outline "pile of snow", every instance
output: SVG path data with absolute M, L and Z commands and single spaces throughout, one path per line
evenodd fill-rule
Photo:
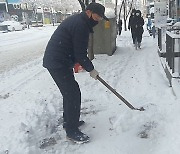
M 180 27 L 180 22 L 176 22 L 173 26 L 174 27 Z
M 115 18 L 115 14 L 114 9 L 110 8 L 106 8 L 105 11 L 105 15 L 109 18 Z

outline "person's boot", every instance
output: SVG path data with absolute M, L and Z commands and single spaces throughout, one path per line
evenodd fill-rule
M 82 144 L 80 143 L 85 143 L 89 142 L 89 137 L 85 134 L 83 133 L 78 129 L 73 131 L 67 132 L 66 131 L 67 135 L 67 139 L 68 139 L 76 143 Z
M 86 123 L 82 120 L 78 122 L 78 127 L 79 127 L 85 124 Z M 66 122 L 63 123 L 63 128 L 66 129 Z
M 138 43 L 138 47 L 140 50 L 141 46 L 141 43 Z

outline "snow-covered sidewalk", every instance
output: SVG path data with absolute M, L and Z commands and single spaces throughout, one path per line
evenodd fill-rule
M 95 55 L 93 62 L 101 77 L 128 100 L 133 106 L 139 107 L 143 106 L 146 110 L 143 112 L 131 110 L 102 84 L 98 81 L 93 80 L 87 72 L 82 72 L 75 75 L 82 92 L 82 103 L 81 118 L 87 123 L 81 127 L 82 132 L 86 133 L 92 138 L 89 143 L 80 145 L 74 144 L 70 141 L 66 140 L 65 132 L 62 128 L 62 96 L 47 71 L 42 66 L 42 57 L 36 59 L 26 64 L 0 75 L 0 111 L 1 115 L 0 122 L 0 154 L 60 154 L 141 154 L 179 154 L 180 140 L 180 118 L 180 109 L 179 98 L 175 96 L 172 90 L 169 86 L 157 53 L 157 40 L 148 36 L 146 31 L 143 37 L 142 50 L 135 50 L 132 44 L 130 32 L 123 32 L 121 36 L 117 38 L 117 50 L 113 56 L 101 55 Z

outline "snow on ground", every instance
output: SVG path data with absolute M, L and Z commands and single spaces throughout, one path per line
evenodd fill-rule
M 22 64 L 37 58 L 41 55 L 42 55 L 46 46 L 46 44 L 50 37 L 52 33 L 52 29 L 53 30 L 56 28 L 52 26 L 46 26 L 45 28 L 43 27 L 34 28 L 32 27 L 29 29 L 24 30 L 26 31 L 20 31 L 5 33 L 4 34 L 0 33 L 0 55 L 1 59 L 0 64 L 0 73 L 4 71 L 6 71 L 12 69 L 12 67 L 17 67 L 17 65 L 22 65 Z
M 42 66 L 42 57 L 43 50 L 47 43 L 47 41 L 54 30 L 53 28 L 45 28 L 42 33 L 32 32 L 32 35 L 27 35 L 27 39 L 31 39 L 32 37 L 39 38 L 41 33 L 45 44 L 39 43 L 37 38 L 35 44 L 28 42 L 34 50 L 38 50 L 41 54 L 35 58 L 26 61 L 26 57 L 23 57 L 24 63 L 19 64 L 11 70 L 8 69 L 0 74 L 0 111 L 1 115 L 0 120 L 0 154 L 56 154 L 125 154 L 179 154 L 180 140 L 179 133 L 180 135 L 180 111 L 179 98 L 176 94 L 180 89 L 176 84 L 176 90 L 173 90 L 169 85 L 159 59 L 157 52 L 157 39 L 154 39 L 145 32 L 143 36 L 142 50 L 135 50 L 132 44 L 130 32 L 123 32 L 121 36 L 117 38 L 117 50 L 113 56 L 101 55 L 95 55 L 93 62 L 101 77 L 134 106 L 139 108 L 143 106 L 146 110 L 144 112 L 136 111 L 130 109 L 110 91 L 98 81 L 91 79 L 88 72 L 82 72 L 75 75 L 82 92 L 82 102 L 81 119 L 85 120 L 86 124 L 81 127 L 82 132 L 86 133 L 91 137 L 91 141 L 86 144 L 78 145 L 66 140 L 65 133 L 62 127 L 62 96 L 47 71 Z M 13 51 L 13 46 L 3 44 L 6 51 L 12 50 L 14 54 L 19 51 L 17 47 Z M 5 54 L 2 49 L 1 47 L 0 54 Z M 45 36 L 45 31 L 49 34 Z M 2 64 L 6 65 L 5 60 Z M 11 34 L 7 34 L 9 38 Z

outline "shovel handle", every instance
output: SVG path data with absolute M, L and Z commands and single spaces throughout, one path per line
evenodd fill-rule
M 134 110 L 144 111 L 145 110 L 142 106 L 139 110 L 139 108 L 136 108 L 129 103 L 126 99 L 117 92 L 116 91 L 115 89 L 114 89 L 108 84 L 99 76 L 97 76 L 97 79 L 104 85 L 112 92 L 122 101 L 131 109 Z

